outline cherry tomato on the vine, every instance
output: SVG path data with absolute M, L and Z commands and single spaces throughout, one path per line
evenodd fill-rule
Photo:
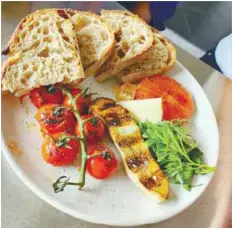
M 85 120 L 87 121 L 84 124 L 84 134 L 87 139 L 87 143 L 90 144 L 94 144 L 104 136 L 105 132 L 105 130 L 103 122 L 98 118 L 91 115 L 86 115 L 81 117 Z M 77 122 L 76 129 L 76 134 L 79 135 L 79 126 Z M 87 120 L 88 119 L 90 120 Z
M 118 162 L 116 157 L 114 153 L 108 148 L 104 146 L 100 145 L 95 145 L 97 146 L 92 147 L 88 153 L 90 157 L 88 158 L 86 167 L 89 174 L 94 177 L 98 179 L 104 179 L 110 177 L 116 170 L 118 166 Z
M 76 125 L 76 120 L 72 110 L 63 106 L 55 105 L 45 105 L 38 109 L 36 116 L 36 118 L 39 123 L 41 127 L 42 132 L 45 134 L 52 134 L 60 132 L 66 132 L 73 133 Z
M 78 110 L 81 115 L 84 115 L 88 113 L 89 108 L 91 101 L 89 97 L 87 96 L 80 95 L 76 101 L 76 103 Z M 72 95 L 74 98 L 79 94 L 83 91 L 82 90 L 78 88 L 74 88 L 70 90 Z M 71 108 L 73 108 L 70 100 L 68 96 L 65 96 L 64 103 L 63 101 L 64 106 Z
M 63 96 L 62 91 L 50 86 L 41 86 L 43 87 L 33 89 L 29 94 L 29 96 L 33 104 L 38 108 L 42 107 L 43 105 L 50 104 L 61 104 L 63 101 Z
M 79 144 L 78 140 L 70 138 L 71 134 L 66 134 L 58 133 L 56 134 L 55 134 L 50 137 L 46 137 L 44 142 L 42 145 L 42 154 L 43 158 L 46 162 L 51 164 L 55 166 L 65 166 L 71 164 L 75 159 L 78 152 L 79 154 Z

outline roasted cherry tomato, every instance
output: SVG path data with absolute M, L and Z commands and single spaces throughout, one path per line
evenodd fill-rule
M 84 125 L 84 134 L 87 139 L 87 143 L 90 144 L 94 144 L 104 136 L 105 132 L 105 130 L 103 122 L 98 118 L 91 115 L 86 115 L 81 117 L 84 119 L 90 119 L 86 121 Z M 79 127 L 77 122 L 76 129 L 76 134 L 79 135 Z
M 74 132 L 74 131 L 76 124 L 76 120 L 72 110 L 66 107 L 57 105 L 45 105 L 38 109 L 36 116 L 37 121 L 40 123 L 41 129 L 44 134 L 52 134 L 60 132 L 66 132 L 70 133 Z
M 79 144 L 78 140 L 69 137 L 73 137 L 70 134 L 58 133 L 51 136 L 46 137 L 44 142 L 42 145 L 42 154 L 43 158 L 46 162 L 51 164 L 55 166 L 65 166 L 71 164 L 75 159 L 78 152 L 79 154 Z
M 118 166 L 118 162 L 115 155 L 114 154 L 110 149 L 104 146 L 100 145 L 95 145 L 97 146 L 92 147 L 88 153 L 90 157 L 88 158 L 87 163 L 87 170 L 90 175 L 98 179 L 104 179 L 112 175 L 116 170 Z
M 80 96 L 77 100 L 76 102 L 78 110 L 81 115 L 87 114 L 88 112 L 91 101 L 88 97 L 80 95 Z M 73 97 L 75 97 L 79 94 L 80 94 L 82 90 L 78 88 L 73 88 L 72 90 L 71 88 L 71 93 Z M 71 108 L 72 108 L 71 102 L 69 98 L 66 95 L 64 101 L 64 106 Z
M 33 89 L 30 93 L 29 96 L 33 104 L 38 108 L 39 108 L 44 105 L 49 104 L 61 104 L 63 101 L 63 96 L 62 91 L 52 88 L 54 87 L 48 86 L 44 86 L 42 87 Z

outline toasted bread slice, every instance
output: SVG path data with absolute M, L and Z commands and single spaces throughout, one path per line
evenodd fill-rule
M 139 59 L 141 59 L 141 54 L 149 48 L 152 44 L 153 39 L 151 30 L 149 26 L 145 22 L 135 15 L 126 11 L 114 10 L 102 10 L 101 13 L 101 17 L 103 18 L 113 27 L 115 35 L 116 47 L 112 56 L 103 65 L 97 73 L 96 78 L 99 81 L 103 81 L 116 75 L 120 71 L 136 62 Z
M 60 9 L 45 9 L 41 10 L 38 10 L 24 18 L 17 27 L 3 54 L 7 54 L 10 56 L 3 65 L 2 72 L 2 90 L 13 92 L 16 96 L 20 96 L 26 93 L 33 88 L 41 86 L 60 82 L 67 83 L 75 83 L 80 79 L 85 77 L 81 61 L 78 47 L 73 25 L 65 11 Z
M 139 61 L 132 65 L 127 68 L 124 69 L 120 72 L 119 72 L 117 76 L 120 82 L 128 82 L 135 83 L 141 80 L 142 78 L 162 73 L 166 71 L 175 63 L 176 59 L 176 52 L 175 48 L 160 32 L 153 28 L 152 27 L 153 37 L 153 43 L 151 47 L 145 52 L 141 55 L 143 55 L 143 60 Z
M 71 19 L 74 25 L 75 29 L 76 36 L 78 41 L 78 45 L 80 50 L 81 59 L 86 76 L 93 75 L 110 56 L 112 53 L 114 46 L 114 34 L 113 30 L 104 20 L 104 19 L 99 16 L 89 12 L 79 11 L 71 9 L 67 9 L 67 11 L 71 17 Z

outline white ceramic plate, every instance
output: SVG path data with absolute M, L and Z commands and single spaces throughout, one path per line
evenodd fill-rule
M 27 186 L 36 194 L 48 203 L 64 212 L 80 219 L 95 223 L 123 226 L 132 226 L 163 221 L 181 212 L 194 202 L 202 193 L 209 183 L 213 174 L 197 176 L 194 182 L 203 185 L 193 188 L 189 193 L 181 187 L 176 185 L 171 185 L 171 190 L 170 199 L 163 203 L 159 204 L 153 201 L 137 188 L 129 179 L 125 173 L 122 164 L 115 176 L 109 180 L 99 181 L 87 175 L 87 182 L 85 188 L 81 191 L 77 191 L 76 187 L 67 187 L 64 192 L 57 194 L 53 193 L 52 182 L 61 175 L 71 176 L 74 181 L 78 176 L 78 172 L 75 167 L 63 168 L 55 168 L 45 163 L 42 158 L 40 151 L 42 140 L 38 127 L 34 118 L 36 110 L 27 99 L 22 106 L 18 99 L 10 95 L 2 97 L 2 137 L 3 152 L 12 168 Z M 193 135 L 197 140 L 204 153 L 204 161 L 213 167 L 217 163 L 219 142 L 217 125 L 214 114 L 208 100 L 201 87 L 190 73 L 178 62 L 173 69 L 166 74 L 172 76 L 178 81 L 193 95 L 196 106 L 196 112 L 192 122 L 191 130 Z M 85 85 L 89 85 L 94 92 L 98 92 L 100 96 L 114 97 L 112 88 L 116 81 L 112 80 L 102 84 L 96 83 L 91 77 L 85 81 Z M 6 145 L 11 141 L 18 142 L 19 148 L 23 150 L 23 155 L 19 156 L 13 154 L 8 149 Z M 111 145 L 116 154 L 117 150 Z

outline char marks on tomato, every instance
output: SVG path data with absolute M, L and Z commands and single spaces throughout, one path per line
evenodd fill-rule
M 81 115 L 85 115 L 88 114 L 89 108 L 91 102 L 90 97 L 88 94 L 84 95 L 80 94 L 82 91 L 81 89 L 77 88 L 72 88 L 70 91 L 72 95 L 74 98 L 78 96 L 80 96 L 76 99 L 76 103 L 78 111 Z M 73 108 L 71 102 L 71 101 L 68 96 L 65 96 L 64 100 L 63 105 L 70 108 Z
M 72 136 L 70 134 L 58 133 L 45 138 L 44 142 L 42 146 L 42 155 L 44 159 L 47 163 L 51 164 L 54 166 L 64 166 L 72 164 L 76 157 L 79 152 L 79 143 L 76 139 L 68 138 Z
M 103 123 L 102 120 L 97 117 L 93 116 L 89 114 L 88 115 L 82 116 L 82 119 L 86 120 L 85 124 L 84 122 L 84 130 L 83 128 L 84 134 L 87 140 L 87 144 L 92 144 L 90 145 L 96 144 L 99 140 L 103 138 L 105 134 L 105 128 Z M 79 135 L 79 126 L 77 122 L 76 128 L 76 132 L 75 130 L 76 135 Z
M 68 108 L 62 106 L 56 105 L 45 105 L 38 109 L 36 116 L 36 118 L 39 123 L 41 127 L 41 131 L 45 134 L 52 134 L 60 132 L 67 132 L 71 133 L 74 132 L 76 121 L 75 117 L 72 111 Z
M 91 148 L 88 153 L 90 157 L 87 162 L 87 170 L 90 175 L 97 179 L 104 179 L 109 177 L 113 175 L 115 172 L 118 166 L 118 162 L 116 157 L 112 150 L 102 145 L 97 145 Z
M 29 94 L 29 96 L 33 104 L 38 108 L 48 104 L 61 104 L 63 101 L 63 96 L 62 91 L 54 87 L 50 86 L 44 86 L 42 87 L 33 89 Z

